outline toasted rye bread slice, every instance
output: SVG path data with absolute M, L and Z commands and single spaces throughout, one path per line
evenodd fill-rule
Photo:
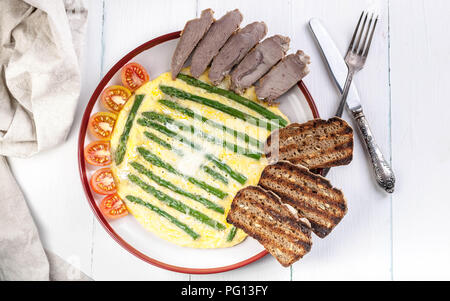
M 347 204 L 342 192 L 332 186 L 328 180 L 311 172 L 307 168 L 284 161 L 280 161 L 275 164 L 267 166 L 263 171 L 259 183 L 260 186 L 273 192 L 281 198 L 281 202 L 290 205 L 297 210 L 300 214 L 308 219 L 311 224 L 313 232 L 317 235 L 322 238 L 328 235 L 332 230 L 341 220 L 347 212 Z
M 257 186 L 249 186 L 240 190 L 236 195 L 231 205 L 231 208 L 227 216 L 227 222 L 241 229 L 249 235 L 257 240 L 285 267 L 289 266 L 301 258 L 310 251 L 312 245 L 310 224 L 306 219 L 300 218 L 288 209 L 288 207 L 282 204 L 276 195 Z
M 273 132 L 266 141 L 265 152 L 271 163 L 281 160 L 286 160 L 292 163 L 302 165 L 310 169 L 328 168 L 348 164 L 352 161 L 353 155 L 353 130 L 344 120 L 337 117 L 333 117 L 327 121 L 319 119 L 312 120 L 302 124 L 294 123 L 285 128 Z

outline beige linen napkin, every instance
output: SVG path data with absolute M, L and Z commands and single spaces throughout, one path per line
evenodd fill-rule
M 71 126 L 80 90 L 80 72 L 78 56 L 86 26 L 87 13 L 85 0 L 0 0 L 0 209 L 0 280 L 30 280 L 69 279 L 69 274 L 62 271 L 70 267 L 55 255 L 50 254 L 46 255 L 41 244 L 38 233 L 28 209 L 22 193 L 9 169 L 5 156 L 26 157 L 59 144 L 65 140 Z M 79 279 L 84 279 L 84 275 L 80 274 Z

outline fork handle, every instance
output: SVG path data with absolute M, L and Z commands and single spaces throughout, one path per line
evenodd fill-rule
M 351 111 L 353 116 L 353 117 L 357 124 L 367 150 L 372 162 L 372 164 L 376 177 L 378 184 L 385 190 L 389 193 L 393 193 L 395 184 L 395 177 L 393 171 L 391 167 L 384 157 L 376 142 L 367 120 L 361 107 Z

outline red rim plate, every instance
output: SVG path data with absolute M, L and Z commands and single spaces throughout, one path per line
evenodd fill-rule
M 89 187 L 89 180 L 86 173 L 86 163 L 84 159 L 84 148 L 88 122 L 94 106 L 105 87 L 111 79 L 123 66 L 140 53 L 160 44 L 175 39 L 179 38 L 181 32 L 177 31 L 153 39 L 141 45 L 130 52 L 126 55 L 113 66 L 102 79 L 89 100 L 82 118 L 78 141 L 78 163 L 80 176 L 82 184 L 87 200 L 97 219 L 111 237 L 120 245 L 129 252 L 144 261 L 153 265 L 164 269 L 181 273 L 196 274 L 204 274 L 219 273 L 239 268 L 256 261 L 269 253 L 265 250 L 243 261 L 231 265 L 214 268 L 206 268 L 202 269 L 188 268 L 171 265 L 154 259 L 144 254 L 136 249 L 128 243 L 119 235 L 115 231 L 100 211 Z M 319 118 L 319 114 L 315 103 L 307 88 L 304 83 L 300 80 L 298 87 L 304 95 L 312 112 L 313 118 Z

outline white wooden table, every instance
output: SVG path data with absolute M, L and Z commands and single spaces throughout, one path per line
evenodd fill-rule
M 84 59 L 82 64 L 83 86 L 73 128 L 66 143 L 55 149 L 26 160 L 10 159 L 12 168 L 25 194 L 45 246 L 81 269 L 96 280 L 366 280 L 450 279 L 450 195 L 449 191 L 450 143 L 448 110 L 450 110 L 450 21 L 450 0 L 276 0 L 208 0 L 90 0 L 89 20 Z M 82 112 L 99 80 L 119 58 L 138 45 L 159 35 L 181 29 L 186 21 L 195 17 L 203 8 L 212 7 L 218 16 L 236 7 L 244 13 L 244 23 L 263 19 L 269 27 L 269 34 L 277 33 L 291 36 L 291 49 L 302 49 L 312 57 L 312 71 L 305 81 L 316 102 L 322 117 L 330 117 L 337 106 L 337 91 L 329 77 L 306 24 L 311 17 L 323 19 L 343 54 L 346 48 L 361 10 L 373 3 L 381 8 L 381 20 L 366 68 L 357 76 L 356 81 L 367 115 L 382 151 L 392 162 L 397 178 L 396 192 L 390 196 L 377 187 L 360 140 L 356 139 L 354 159 L 349 167 L 332 169 L 329 176 L 334 185 L 343 189 L 349 204 L 349 213 L 328 239 L 315 239 L 311 253 L 290 268 L 283 268 L 270 256 L 240 269 L 220 274 L 202 276 L 179 274 L 154 267 L 134 257 L 114 242 L 95 219 L 84 196 L 78 174 L 76 154 L 78 133 Z

